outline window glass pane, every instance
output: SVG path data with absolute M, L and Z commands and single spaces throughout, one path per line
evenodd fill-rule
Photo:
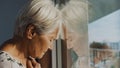
M 88 25 L 87 27 L 88 22 L 87 15 L 88 17 L 87 13 L 88 15 L 88 5 L 86 0 L 70 0 L 64 7 L 63 5 L 61 12 L 62 10 L 63 16 L 63 25 L 62 23 L 63 32 L 62 36 L 63 42 L 62 42 L 63 44 L 62 46 L 63 50 L 62 48 L 63 53 L 62 51 L 63 55 L 62 53 L 63 59 L 63 63 L 66 63 L 67 65 L 68 66 L 63 66 L 63 68 L 89 68 L 89 65 L 88 60 L 89 62 L 88 58 L 89 60 L 88 43 L 88 27 L 87 29 Z M 67 59 L 65 60 L 65 57 Z M 64 62 L 66 61 L 67 61 L 68 62 Z
M 118 0 L 98 0 L 100 1 L 93 0 L 89 0 L 90 4 L 89 9 L 89 23 L 88 27 L 89 31 L 88 29 L 89 35 L 89 39 L 90 55 L 90 64 L 91 68 L 120 68 L 120 64 L 119 66 L 120 60 L 119 62 L 120 58 L 120 35 L 119 37 L 120 33 L 120 5 L 118 4 L 120 1 Z

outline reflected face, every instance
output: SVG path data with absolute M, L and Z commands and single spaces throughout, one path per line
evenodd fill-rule
M 64 35 L 64 37 L 67 43 L 67 49 L 71 49 L 72 48 L 76 45 L 79 45 L 77 43 L 79 40 L 79 35 L 75 32 L 70 30 L 65 27 L 63 27 Z
M 87 42 L 87 35 L 85 32 L 84 34 L 81 32 L 73 28 L 65 27 L 64 30 L 64 37 L 66 44 L 68 50 L 71 49 L 75 51 L 75 52 L 78 56 L 85 55 L 88 53 L 87 50 L 84 50 L 88 47 L 85 45 L 89 44 Z M 72 29 L 73 29 L 73 30 L 72 31 Z
M 33 52 L 33 56 L 36 57 L 42 58 L 48 49 L 49 48 L 53 45 L 53 43 L 57 36 L 58 30 L 57 28 L 56 30 L 55 30 L 52 32 L 48 34 L 44 34 L 40 35 L 36 34 L 37 35 L 33 38 L 32 43 L 33 49 L 32 47 Z

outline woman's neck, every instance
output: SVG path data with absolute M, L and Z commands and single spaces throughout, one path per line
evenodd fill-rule
M 2 50 L 7 52 L 14 58 L 19 61 L 25 66 L 26 66 L 27 56 L 28 58 L 28 54 L 27 51 L 28 53 L 27 48 L 28 47 L 27 43 L 23 43 L 28 41 L 23 40 L 19 40 L 11 39 L 9 40 L 3 44 L 3 45 L 1 49 Z

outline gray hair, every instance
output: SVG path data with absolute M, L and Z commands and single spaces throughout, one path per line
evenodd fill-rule
M 88 14 L 87 16 L 88 11 L 88 7 L 87 3 L 88 5 L 87 1 L 75 0 L 71 0 L 67 3 L 66 4 L 64 7 L 63 5 L 63 9 L 61 10 L 63 19 L 64 19 L 64 21 L 63 26 L 64 24 L 67 28 L 68 29 L 70 30 L 68 31 L 75 32 L 76 32 L 82 35 L 86 35 L 84 34 L 87 33 L 87 21 L 88 19 L 87 18 Z
M 36 27 L 37 31 L 38 32 L 44 34 L 44 33 L 48 33 L 56 28 L 57 26 L 60 22 L 60 16 L 59 12 L 56 7 L 55 7 L 53 2 L 50 0 L 34 0 L 30 1 L 26 6 L 25 4 L 25 8 L 21 10 L 23 11 L 19 13 L 21 14 L 19 15 L 16 22 L 14 35 L 20 36 L 22 37 L 25 31 L 27 26 L 30 24 L 32 24 Z

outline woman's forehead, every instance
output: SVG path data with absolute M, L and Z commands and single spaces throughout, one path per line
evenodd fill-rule
M 53 30 L 52 30 L 48 33 L 46 34 L 48 35 L 52 35 L 53 37 L 53 35 L 57 36 L 59 31 L 59 29 L 57 28 Z

